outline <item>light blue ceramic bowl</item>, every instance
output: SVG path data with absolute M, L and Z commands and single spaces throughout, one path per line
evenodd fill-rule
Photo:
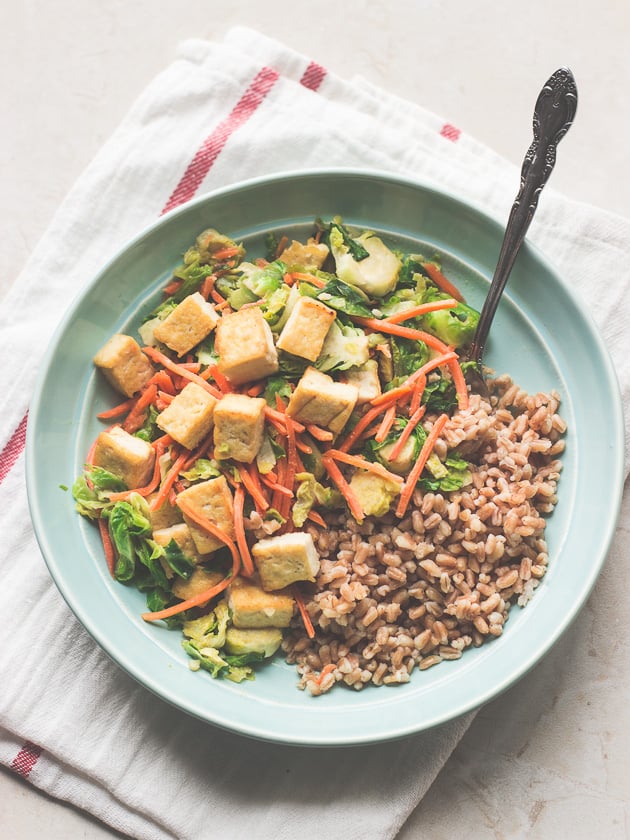
M 445 270 L 473 305 L 481 305 L 492 275 L 502 236 L 503 225 L 453 196 L 426 185 L 376 173 L 343 170 L 289 174 L 247 182 L 203 197 L 169 214 L 133 240 L 109 262 L 73 304 L 56 333 L 41 369 L 29 417 L 27 448 L 27 482 L 34 528 L 53 579 L 79 620 L 117 664 L 153 692 L 185 712 L 229 730 L 272 741 L 309 745 L 361 744 L 397 738 L 441 724 L 485 703 L 519 679 L 538 661 L 568 627 L 584 603 L 602 567 L 614 530 L 622 492 L 623 422 L 617 383 L 606 349 L 590 319 L 565 283 L 537 250 L 526 244 L 517 262 L 493 326 L 486 361 L 499 372 L 507 372 L 527 391 L 557 390 L 562 398 L 561 412 L 569 424 L 558 505 L 547 526 L 551 568 L 526 609 L 513 608 L 504 636 L 455 660 L 413 675 L 409 685 L 352 691 L 340 687 L 318 699 L 296 689 L 297 672 L 279 659 L 261 670 L 255 681 L 239 685 L 191 672 L 177 633 L 143 622 L 144 596 L 111 580 L 106 570 L 96 529 L 76 515 L 70 494 L 58 488 L 78 476 L 87 450 L 101 427 L 94 415 L 113 404 L 113 394 L 94 371 L 90 359 L 114 331 L 133 331 L 160 297 L 160 290 L 187 247 L 199 231 L 211 225 L 245 243 L 249 254 L 263 253 L 263 235 L 270 230 L 300 234 L 309 230 L 314 218 L 341 214 L 348 223 L 377 230 L 406 249 L 441 254 Z

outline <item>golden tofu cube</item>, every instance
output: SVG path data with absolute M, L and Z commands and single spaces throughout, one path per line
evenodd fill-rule
M 334 381 L 330 376 L 310 367 L 304 373 L 290 399 L 287 408 L 287 414 L 297 420 L 322 426 L 337 434 L 343 429 L 355 406 L 358 398 L 358 389 L 353 385 Z
M 297 581 L 314 581 L 320 566 L 319 556 L 314 544 L 312 536 L 304 532 L 294 532 L 261 540 L 252 546 L 252 552 L 261 581 L 263 589 L 268 592 L 284 588 Z
M 171 588 L 174 595 L 182 600 L 186 600 L 197 596 L 219 583 L 224 578 L 224 574 L 220 572 L 208 570 L 202 567 L 197 567 L 193 572 L 190 578 L 186 580 L 178 577 Z
M 217 402 L 216 398 L 197 383 L 190 382 L 155 419 L 158 427 L 187 449 L 192 449 L 200 443 L 211 431 L 213 424 L 213 416 Z
M 301 297 L 296 303 L 291 312 L 277 342 L 277 348 L 284 351 L 313 362 L 318 358 L 331 325 L 336 317 L 336 312 L 322 303 L 309 297 Z
M 153 327 L 153 337 L 181 356 L 188 352 L 210 334 L 217 324 L 220 318 L 213 305 L 206 301 L 198 291 L 184 298 L 166 318 Z
M 191 560 L 196 563 L 200 562 L 203 559 L 198 552 L 190 530 L 187 524 L 182 521 L 169 527 L 153 530 L 153 540 L 159 545 L 164 547 L 174 540 L 183 553 Z
M 280 254 L 279 259 L 290 267 L 297 267 L 309 270 L 315 270 L 320 269 L 328 256 L 329 252 L 328 246 L 323 243 L 318 243 L 311 236 L 305 245 L 295 240 Z
M 130 336 L 122 334 L 114 334 L 92 359 L 94 363 L 102 372 L 111 385 L 118 391 L 129 398 L 144 387 L 155 372 L 151 363 L 142 351 L 138 343 Z
M 356 368 L 351 368 L 342 374 L 343 381 L 356 387 L 358 392 L 357 405 L 362 405 L 372 400 L 381 394 L 381 388 L 378 370 L 378 364 L 376 360 L 371 359 L 360 367 Z
M 233 509 L 233 499 L 231 491 L 225 477 L 221 476 L 195 484 L 178 494 L 177 501 L 184 501 L 198 514 L 223 530 L 230 538 L 234 538 Z M 184 520 L 188 525 L 198 552 L 203 555 L 217 550 L 225 545 L 220 539 L 207 532 L 197 525 L 184 512 Z
M 219 355 L 218 368 L 233 384 L 241 384 L 268 376 L 278 371 L 278 360 L 271 330 L 258 306 L 251 306 L 223 316 L 218 324 L 215 345 L 215 349 Z
M 233 459 L 240 462 L 252 463 L 262 444 L 264 428 L 266 401 L 261 398 L 254 398 L 239 394 L 231 393 L 225 395 L 216 405 L 214 413 L 214 458 L 219 459 Z
M 232 622 L 235 627 L 244 629 L 249 628 L 272 627 L 283 628 L 289 626 L 293 615 L 295 602 L 292 596 L 287 592 L 266 592 L 254 581 L 237 577 L 231 584 L 228 590 L 228 605 L 232 613 Z
M 135 489 L 147 485 L 152 477 L 154 467 L 155 453 L 153 447 L 145 441 L 124 431 L 121 427 L 117 426 L 100 433 L 96 441 L 93 459 L 94 464 L 103 468 L 122 479 L 125 483 L 128 489 Z

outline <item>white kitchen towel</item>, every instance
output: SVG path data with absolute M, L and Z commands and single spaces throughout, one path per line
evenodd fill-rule
M 392 838 L 420 800 L 470 723 L 472 716 L 400 742 L 371 747 L 311 750 L 265 744 L 224 732 L 184 716 L 141 688 L 106 657 L 73 617 L 51 581 L 33 535 L 26 503 L 23 447 L 34 378 L 52 332 L 71 299 L 125 241 L 164 212 L 201 193 L 253 176 L 314 167 L 364 167 L 427 179 L 505 219 L 518 185 L 518 169 L 444 120 L 360 80 L 342 81 L 317 63 L 257 33 L 239 28 L 229 32 L 223 43 L 184 42 L 175 61 L 143 93 L 121 125 L 71 191 L 21 275 L 5 299 L 0 315 L 0 380 L 5 402 L 0 420 L 0 576 L 0 680 L 0 761 L 50 794 L 86 809 L 117 829 L 137 838 L 192 840 L 208 838 Z M 623 273 L 630 254 L 630 222 L 567 199 L 548 187 L 529 235 L 581 293 L 609 346 L 618 371 L 626 410 L 630 405 L 630 357 L 624 332 L 630 320 L 629 279 Z

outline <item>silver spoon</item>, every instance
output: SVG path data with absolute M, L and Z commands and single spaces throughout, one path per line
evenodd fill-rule
M 554 167 L 556 156 L 556 146 L 571 126 L 577 107 L 577 87 L 572 73 L 567 67 L 561 67 L 552 74 L 542 89 L 536 102 L 533 118 L 533 140 L 525 156 L 521 172 L 520 188 L 510 212 L 494 276 L 481 312 L 479 322 L 467 355 L 468 359 L 477 363 L 466 370 L 466 380 L 472 390 L 487 398 L 489 394 L 483 373 L 482 361 L 489 330 L 500 299 L 527 231 L 534 215 L 540 194 Z

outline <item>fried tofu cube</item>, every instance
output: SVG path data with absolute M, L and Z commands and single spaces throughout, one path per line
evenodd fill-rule
M 130 336 L 122 334 L 114 334 L 92 359 L 94 363 L 102 372 L 111 385 L 118 391 L 129 398 L 144 387 L 155 372 L 151 363 L 142 351 L 138 343 Z
M 215 349 L 219 355 L 218 368 L 233 384 L 241 384 L 268 376 L 278 371 L 278 359 L 272 333 L 259 307 L 253 305 L 222 317 L 217 327 Z
M 252 546 L 252 552 L 264 591 L 271 591 L 282 589 L 297 581 L 314 581 L 320 566 L 319 556 L 311 535 L 304 532 L 293 532 L 261 540 Z
M 287 591 L 267 592 L 259 585 L 255 581 L 237 577 L 231 584 L 228 590 L 228 605 L 232 613 L 232 622 L 235 627 L 245 629 L 250 628 L 273 627 L 281 628 L 288 627 L 293 616 L 295 601 Z
M 214 456 L 218 459 L 233 459 L 240 462 L 252 463 L 262 444 L 264 428 L 266 401 L 261 398 L 254 398 L 239 394 L 231 393 L 225 395 L 218 403 L 214 412 Z
M 166 318 L 155 325 L 153 329 L 153 337 L 167 346 L 181 357 L 206 338 L 219 322 L 220 318 L 213 305 L 206 301 L 200 293 L 197 292 L 184 298 Z
M 287 414 L 297 420 L 322 426 L 337 434 L 343 429 L 357 402 L 359 390 L 353 385 L 334 381 L 331 377 L 310 366 L 302 376 L 288 403 Z
M 168 500 L 163 503 L 157 510 L 151 510 L 151 505 L 158 493 L 153 493 L 145 497 L 150 509 L 150 520 L 153 531 L 161 530 L 182 522 L 183 520 L 180 510 L 174 505 L 170 504 Z
M 284 351 L 313 362 L 318 358 L 331 325 L 336 317 L 336 312 L 322 303 L 309 297 L 301 297 L 296 303 L 291 312 L 277 342 L 277 348 Z
M 100 433 L 96 441 L 93 459 L 94 464 L 103 468 L 122 479 L 129 489 L 135 489 L 147 485 L 153 474 L 155 454 L 153 447 L 145 441 L 128 433 L 120 427 L 116 426 Z
M 213 417 L 217 400 L 214 396 L 196 383 L 190 382 L 155 419 L 158 427 L 187 449 L 192 449 L 200 443 L 211 431 L 213 424 Z
M 192 485 L 178 494 L 178 501 L 183 501 L 189 505 L 195 513 L 203 517 L 220 528 L 230 537 L 234 537 L 233 512 L 233 497 L 225 476 L 222 476 Z M 205 554 L 215 551 L 225 545 L 222 541 L 200 528 L 184 512 L 184 520 L 189 526 L 197 551 L 201 554 Z
M 357 368 L 351 368 L 343 373 L 343 379 L 346 383 L 355 386 L 358 392 L 357 405 L 362 405 L 372 400 L 381 394 L 381 388 L 378 370 L 378 364 L 376 360 L 371 359 L 361 366 Z
M 329 247 L 323 243 L 317 243 L 313 237 L 308 239 L 306 244 L 293 240 L 290 245 L 280 254 L 279 259 L 285 263 L 288 267 L 299 267 L 308 270 L 316 270 L 321 268 L 329 254 Z
M 171 588 L 174 595 L 182 600 L 186 600 L 195 597 L 219 583 L 224 578 L 224 574 L 220 572 L 208 570 L 203 567 L 197 567 L 193 572 L 190 578 L 186 580 L 179 578 L 174 582 Z
M 202 558 L 197 549 L 190 530 L 187 524 L 183 521 L 165 528 L 157 529 L 153 531 L 153 539 L 158 545 L 166 547 L 173 539 L 183 553 L 195 563 L 201 562 Z

